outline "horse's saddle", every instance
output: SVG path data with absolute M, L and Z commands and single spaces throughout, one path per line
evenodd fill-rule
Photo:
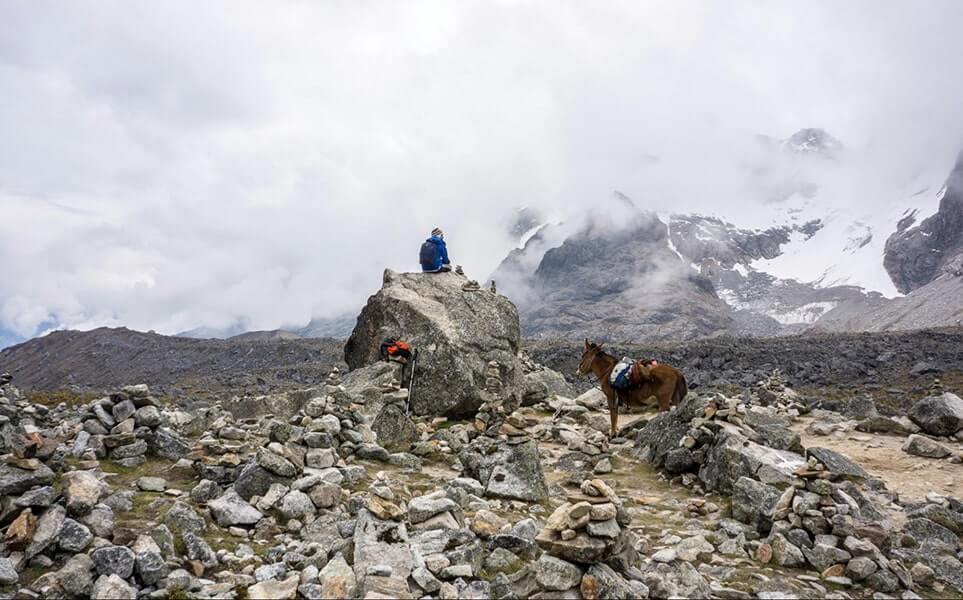
M 656 366 L 657 362 L 652 359 L 636 360 L 628 358 L 623 358 L 613 369 L 609 378 L 609 383 L 615 390 L 624 391 L 637 387 L 650 380 L 651 378 L 650 372 L 652 367 Z

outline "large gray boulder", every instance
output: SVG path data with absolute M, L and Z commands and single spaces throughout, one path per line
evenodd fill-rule
M 938 436 L 949 436 L 963 429 L 963 399 L 952 393 L 946 392 L 940 395 L 928 397 L 915 404 L 909 411 L 909 418 L 926 433 Z
M 489 361 L 498 361 L 502 385 L 502 394 L 518 403 L 523 389 L 521 365 L 517 357 L 520 343 L 520 329 L 517 309 L 508 299 L 485 290 L 462 291 L 466 278 L 454 273 L 398 273 L 386 269 L 382 289 L 370 298 L 358 318 L 356 326 L 345 346 L 345 361 L 352 371 L 379 361 L 380 344 L 386 337 L 401 337 L 413 344 L 418 353 L 411 407 L 414 414 L 423 415 L 467 416 L 474 414 L 485 399 L 486 372 Z

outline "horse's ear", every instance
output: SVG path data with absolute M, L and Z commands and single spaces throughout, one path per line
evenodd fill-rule
M 590 349 L 591 347 L 591 345 L 588 339 L 586 337 L 584 341 L 585 342 L 585 346 L 586 350 Z
M 605 342 L 603 342 L 596 345 L 597 350 L 598 349 L 600 349 L 604 346 Z

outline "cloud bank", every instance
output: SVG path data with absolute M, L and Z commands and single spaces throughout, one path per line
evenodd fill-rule
M 252 329 L 296 325 L 356 308 L 378 287 L 382 268 L 413 269 L 419 243 L 435 225 L 447 231 L 453 258 L 478 280 L 488 275 L 514 243 L 505 227 L 515 207 L 528 204 L 559 218 L 569 218 L 617 188 L 651 210 L 718 212 L 732 219 L 757 201 L 745 192 L 744 166 L 758 132 L 785 137 L 801 127 L 821 126 L 865 157 L 880 182 L 951 161 L 963 143 L 963 41 L 958 32 L 963 6 L 958 0 L 814 2 L 281 2 L 128 2 L 66 3 L 11 0 L 0 4 L 0 334 L 28 337 L 53 327 L 120 325 L 171 333 L 202 326 L 223 327 L 242 322 Z M 873 197 L 855 195 L 851 202 L 872 205 Z

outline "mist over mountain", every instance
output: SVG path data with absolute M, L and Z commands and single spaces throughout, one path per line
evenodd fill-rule
M 879 330 L 953 326 L 963 314 L 963 302 L 955 291 L 961 281 L 958 254 L 963 227 L 959 212 L 960 163 L 938 175 L 944 160 L 883 190 L 872 184 L 873 173 L 857 153 L 847 152 L 843 143 L 824 130 L 809 127 L 783 140 L 759 136 L 763 151 L 745 171 L 747 197 L 757 199 L 752 203 L 735 203 L 729 215 L 722 206 L 715 214 L 657 214 L 645 211 L 619 191 L 587 209 L 580 222 L 543 223 L 503 260 L 492 276 L 519 305 L 526 334 L 542 337 L 586 336 L 620 340 L 692 338 L 723 334 L 748 335 L 782 335 L 817 329 Z M 936 277 L 938 265 L 944 265 L 938 293 L 929 290 L 899 299 L 908 277 L 923 286 Z M 840 199 L 854 190 L 871 195 L 872 207 L 843 204 Z M 915 220 L 936 211 L 915 227 Z M 751 215 L 738 207 L 752 205 Z

